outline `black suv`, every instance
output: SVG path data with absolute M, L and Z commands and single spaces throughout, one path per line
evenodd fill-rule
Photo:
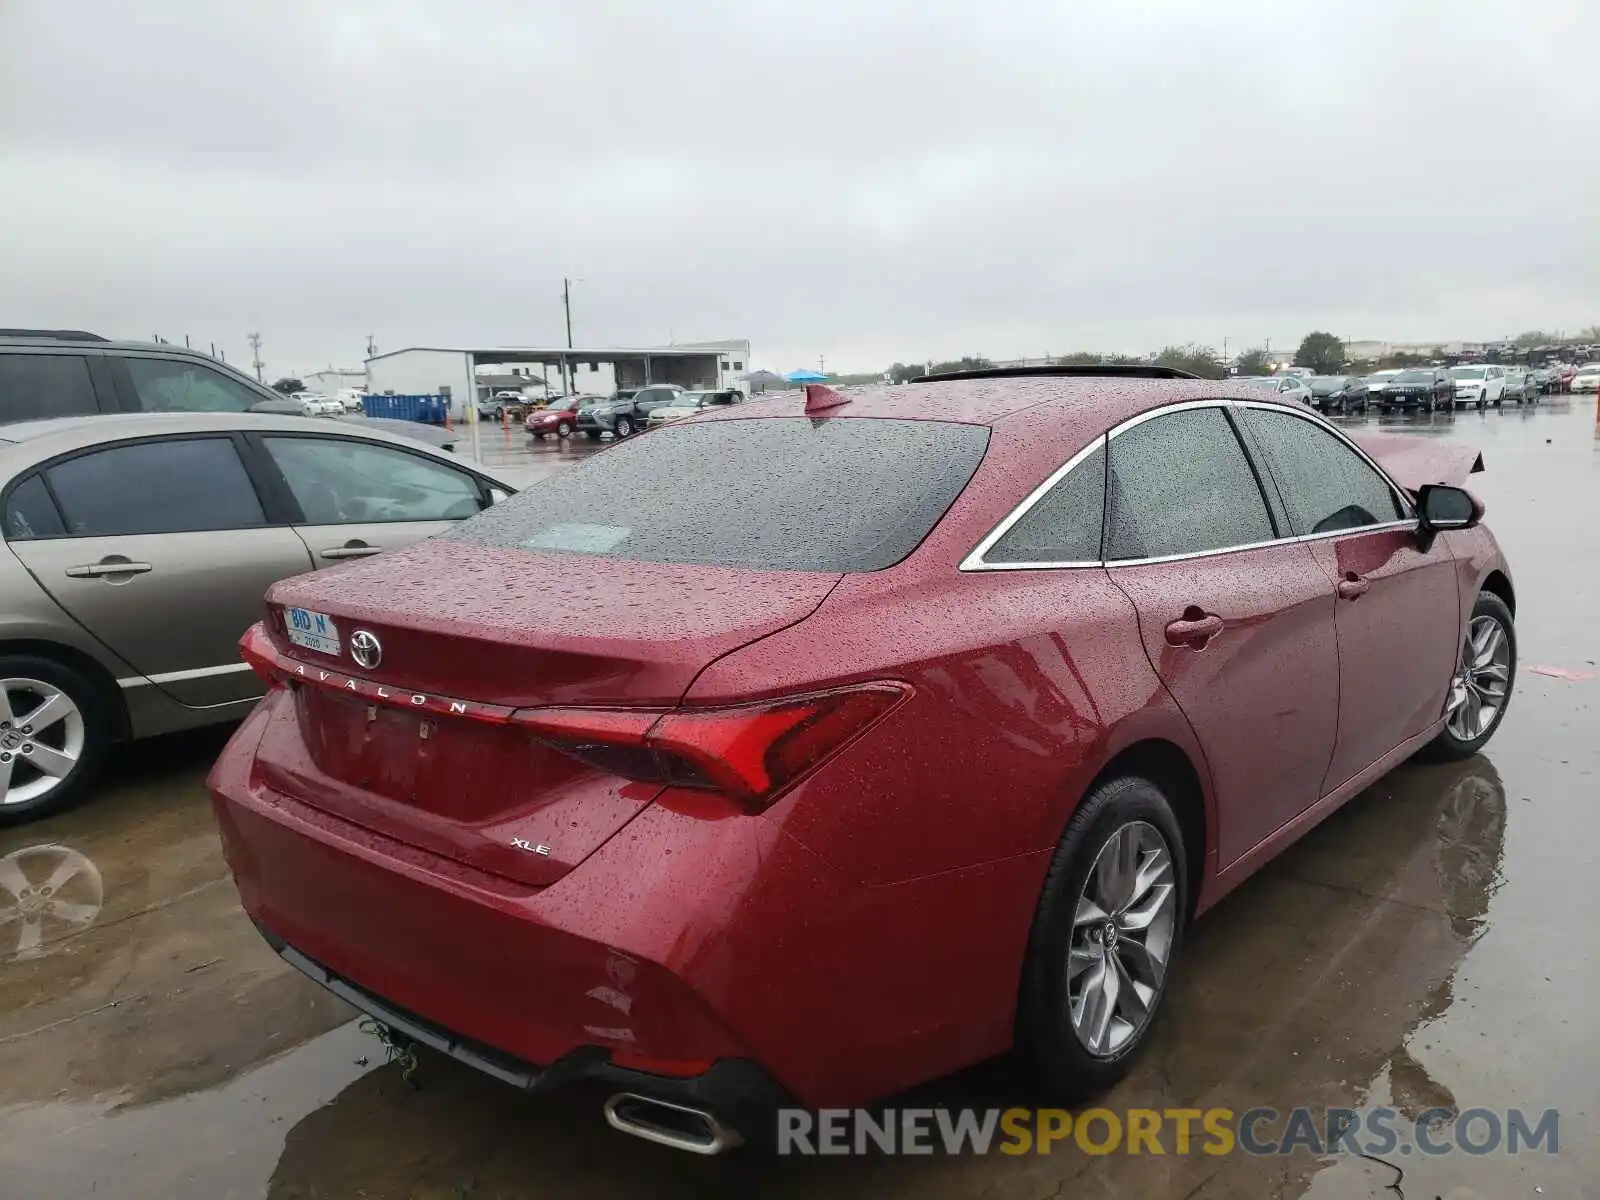
M 579 412 L 577 428 L 591 440 L 599 439 L 603 432 L 612 432 L 619 440 L 645 428 L 649 413 L 656 408 L 673 404 L 686 390 L 675 384 L 652 384 L 637 389 L 629 388 L 619 389 L 608 399 Z
M 1381 411 L 1412 407 L 1428 412 L 1451 410 L 1455 385 L 1443 368 L 1411 368 L 1389 378 L 1380 394 Z
M 0 423 L 42 418 L 149 411 L 176 412 L 255 412 L 302 415 L 301 403 L 276 392 L 204 353 L 164 343 L 115 342 L 83 331 L 0 329 Z M 413 422 L 360 418 L 425 443 L 449 448 L 455 435 Z

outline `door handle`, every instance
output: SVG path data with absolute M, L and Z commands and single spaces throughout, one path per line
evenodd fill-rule
M 1370 581 L 1357 575 L 1353 572 L 1347 572 L 1344 578 L 1339 581 L 1336 590 L 1340 598 L 1354 601 L 1370 589 Z
M 118 560 L 108 559 L 98 563 L 69 567 L 63 572 L 69 578 L 95 578 L 118 575 L 130 575 L 150 572 L 154 569 L 153 564 L 122 559 Z
M 382 548 L 357 542 L 338 547 L 326 548 L 319 552 L 323 559 L 338 560 L 360 558 L 375 555 L 382 552 Z
M 1200 649 L 1212 638 L 1223 631 L 1224 620 L 1218 615 L 1204 613 L 1200 610 L 1191 608 L 1182 619 L 1172 621 L 1165 628 L 1166 639 L 1170 645 Z M 1191 617 L 1188 612 L 1200 614 Z

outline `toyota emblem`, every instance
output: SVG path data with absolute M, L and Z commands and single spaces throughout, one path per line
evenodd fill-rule
M 358 630 L 351 636 L 350 647 L 350 654 L 357 664 L 366 669 L 376 669 L 380 663 L 382 658 L 382 646 L 377 636 L 367 630 Z

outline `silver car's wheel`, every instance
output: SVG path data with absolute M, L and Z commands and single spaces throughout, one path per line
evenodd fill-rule
M 1511 644 L 1504 627 L 1496 615 L 1485 613 L 1473 617 L 1463 642 L 1457 673 L 1453 678 L 1447 708 L 1447 726 L 1451 734 L 1461 742 L 1473 742 L 1486 734 L 1493 726 L 1505 703 L 1511 682 Z
M 18 806 L 39 800 L 66 783 L 81 764 L 86 744 L 85 718 L 77 703 L 63 690 L 45 681 L 23 677 L 0 679 L 0 807 Z
M 1134 821 L 1117 828 L 1098 851 L 1077 901 L 1067 963 L 1068 1019 L 1082 1047 L 1094 1057 L 1114 1056 L 1143 1030 L 1163 987 L 1177 914 L 1177 888 L 1170 847 L 1158 829 L 1146 821 Z

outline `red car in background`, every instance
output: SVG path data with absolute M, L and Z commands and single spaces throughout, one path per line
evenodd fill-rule
M 576 428 L 577 416 L 580 409 L 600 401 L 603 397 L 587 395 L 556 397 L 547 407 L 530 411 L 524 419 L 525 430 L 534 438 L 541 440 L 549 434 L 564 440 L 572 436 Z
M 1148 1038 L 1190 921 L 1357 792 L 1417 751 L 1456 758 L 1477 752 L 1503 719 L 1516 667 L 1512 581 L 1476 500 L 1457 485 L 1481 463 L 1457 445 L 1392 436 L 1356 441 L 1298 404 L 1157 368 L 980 372 L 842 397 L 818 387 L 628 439 L 426 543 L 275 585 L 243 652 L 272 688 L 223 753 L 210 779 L 226 854 L 247 912 L 285 959 L 393 1029 L 529 1090 L 590 1076 L 616 1089 L 605 1113 L 616 1128 L 706 1154 L 771 1135 L 773 1106 L 860 1104 L 1016 1046 L 1054 1096 L 1080 1098 L 1113 1084 Z

